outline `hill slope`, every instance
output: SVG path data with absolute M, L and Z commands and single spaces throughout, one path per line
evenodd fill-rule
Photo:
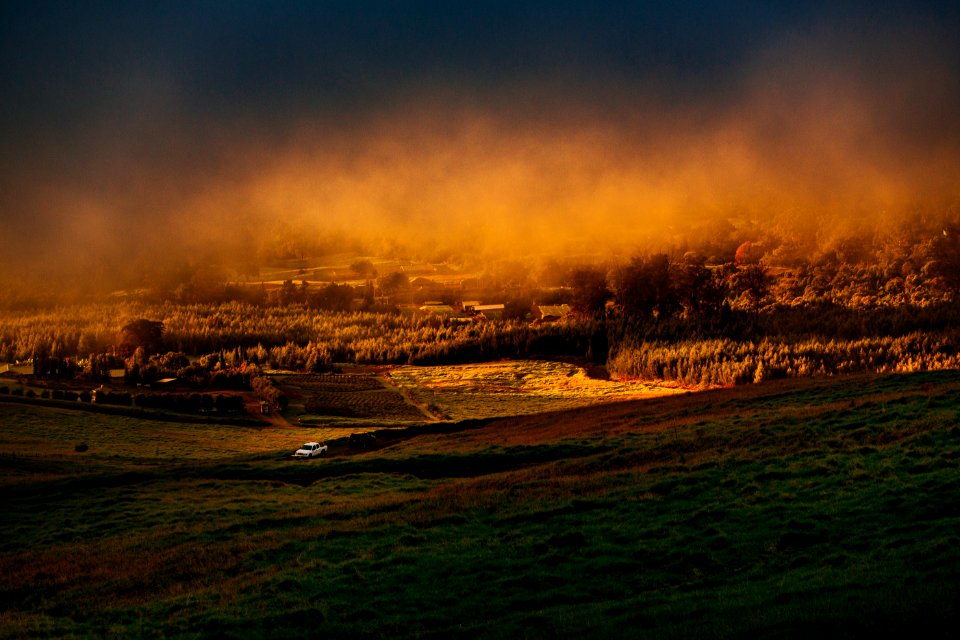
M 137 635 L 144 637 L 560 637 L 788 637 L 928 631 L 960 621 L 956 587 L 960 573 L 960 395 L 960 372 L 791 381 L 530 416 L 408 431 L 374 450 L 355 454 L 341 444 L 330 459 L 294 464 L 279 451 L 158 459 L 126 453 L 74 454 L 65 458 L 3 454 L 0 559 L 1 636 Z M 54 410 L 25 406 L 1 405 L 0 451 L 12 451 L 26 422 L 39 445 L 44 424 L 65 419 Z M 150 451 L 159 426 L 125 422 L 124 427 Z

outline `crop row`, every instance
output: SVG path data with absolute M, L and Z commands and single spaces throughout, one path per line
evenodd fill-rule
M 318 415 L 369 418 L 422 419 L 422 414 L 406 402 L 400 394 L 394 391 L 383 389 L 376 391 L 365 391 L 348 393 L 326 392 L 311 392 L 305 403 L 305 409 L 307 413 Z

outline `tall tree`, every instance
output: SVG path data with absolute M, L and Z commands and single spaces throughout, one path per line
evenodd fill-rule
M 706 265 L 706 258 L 701 254 L 694 252 L 687 252 L 679 264 L 675 266 L 673 278 L 675 292 L 677 299 L 684 309 L 684 314 L 689 317 L 715 317 L 719 312 L 726 295 L 726 288 L 722 272 L 714 273 Z
M 574 306 L 583 312 L 592 315 L 599 315 L 603 312 L 606 302 L 614 296 L 608 287 L 606 274 L 603 270 L 596 268 L 581 268 L 574 271 L 571 275 L 571 286 L 573 290 L 573 300 Z
M 732 285 L 734 290 L 745 298 L 755 315 L 759 313 L 762 303 L 768 292 L 770 283 L 770 278 L 765 267 L 760 263 L 754 263 L 737 268 L 732 277 Z
M 378 274 L 377 270 L 371 261 L 366 259 L 362 259 L 354 262 L 350 265 L 351 270 L 360 277 L 367 280 L 376 278 Z
M 123 326 L 120 333 L 118 348 L 121 357 L 129 357 L 138 348 L 142 348 L 146 354 L 157 354 L 162 351 L 164 326 L 163 322 L 144 319 L 137 319 Z
M 382 292 L 386 295 L 394 295 L 402 291 L 409 289 L 410 283 L 408 276 L 404 273 L 398 271 L 382 277 L 379 280 L 379 285 Z
M 656 254 L 647 258 L 636 256 L 631 259 L 630 263 L 618 271 L 616 278 L 617 299 L 624 311 L 628 315 L 643 317 L 651 316 L 655 312 L 660 316 L 668 315 L 677 309 L 678 301 L 673 284 L 669 258 L 664 254 Z
M 297 289 L 292 280 L 288 279 L 283 282 L 278 294 L 278 302 L 284 306 L 289 305 L 296 301 L 297 295 Z
M 929 272 L 941 278 L 946 287 L 954 292 L 960 292 L 960 228 L 952 226 L 943 229 L 941 233 L 933 238 L 930 244 L 929 255 L 932 263 L 924 268 Z

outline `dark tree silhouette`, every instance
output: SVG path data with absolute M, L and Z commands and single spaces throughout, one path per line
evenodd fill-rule
M 383 293 L 387 295 L 392 295 L 409 289 L 410 285 L 409 277 L 402 272 L 395 272 L 379 278 L 379 286 Z
M 319 308 L 337 311 L 348 311 L 352 308 L 355 295 L 355 289 L 349 285 L 339 285 L 332 283 L 322 289 L 317 295 L 312 298 L 313 303 Z
M 571 275 L 571 286 L 573 290 L 573 305 L 585 314 L 598 315 L 603 312 L 606 302 L 614 296 L 607 286 L 606 274 L 599 268 L 581 268 L 574 271 Z
M 354 262 L 350 265 L 350 269 L 360 277 L 364 279 L 372 279 L 377 277 L 378 273 L 376 268 L 370 260 L 363 259 Z
M 704 257 L 693 252 L 687 252 L 680 263 L 675 267 L 674 286 L 679 302 L 683 306 L 686 316 L 698 316 L 702 305 L 703 295 L 711 280 L 711 274 L 705 265 L 706 261 Z
M 133 354 L 137 348 L 142 348 L 146 354 L 157 354 L 162 351 L 164 326 L 163 322 L 140 319 L 131 322 L 121 328 L 118 350 L 121 357 L 126 358 Z
M 727 293 L 723 271 L 713 272 L 706 266 L 706 260 L 703 255 L 693 252 L 687 252 L 680 263 L 675 266 L 673 278 L 674 288 L 677 299 L 682 306 L 686 316 L 704 318 L 716 317 L 719 313 Z
M 635 256 L 628 265 L 619 270 L 616 279 L 617 298 L 626 315 L 649 318 L 654 312 L 661 316 L 673 313 L 678 307 L 677 297 L 673 286 L 669 258 L 663 254 L 657 254 L 646 258 Z
M 278 293 L 278 303 L 285 306 L 297 301 L 298 296 L 298 291 L 296 285 L 290 279 L 283 281 Z
M 765 267 L 759 263 L 738 267 L 732 276 L 732 286 L 735 291 L 746 298 L 754 314 L 758 314 L 763 301 L 769 291 L 770 278 Z
M 951 226 L 942 230 L 941 234 L 933 238 L 930 245 L 930 252 L 931 263 L 925 267 L 926 271 L 941 278 L 948 289 L 954 292 L 960 291 L 960 229 Z

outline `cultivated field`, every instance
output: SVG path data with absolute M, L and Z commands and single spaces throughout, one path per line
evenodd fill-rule
M 654 397 L 686 392 L 682 388 L 635 381 L 620 381 L 591 378 L 583 367 L 563 362 L 534 360 L 505 360 L 496 362 L 441 366 L 407 366 L 351 367 L 348 373 L 332 374 L 287 374 L 273 377 L 290 398 L 289 418 L 300 424 L 333 429 L 403 426 L 436 421 L 444 422 L 521 415 L 568 409 L 615 401 Z
M 314 374 L 278 376 L 273 379 L 283 388 L 291 399 L 290 416 L 296 415 L 299 423 L 327 427 L 356 427 L 374 423 L 379 426 L 402 425 L 434 419 L 431 414 L 425 413 L 411 403 L 396 389 L 388 385 L 382 376 L 371 370 L 360 370 L 347 374 Z
M 167 423 L 0 402 L 0 637 L 389 637 L 393 638 L 636 637 L 929 637 L 960 622 L 957 593 L 960 576 L 960 372 L 943 372 L 786 381 L 507 418 L 424 425 L 379 433 L 377 450 L 357 453 L 335 440 L 328 460 L 289 461 L 290 439 L 309 430 Z M 83 454 L 72 449 L 81 439 L 91 446 Z
M 432 407 L 441 415 L 452 420 L 523 415 L 581 407 L 599 403 L 682 393 L 684 389 L 638 381 L 618 381 L 591 378 L 582 367 L 562 362 L 539 360 L 506 360 L 488 363 L 424 367 L 402 366 L 389 369 L 388 374 L 391 380 L 419 403 Z

